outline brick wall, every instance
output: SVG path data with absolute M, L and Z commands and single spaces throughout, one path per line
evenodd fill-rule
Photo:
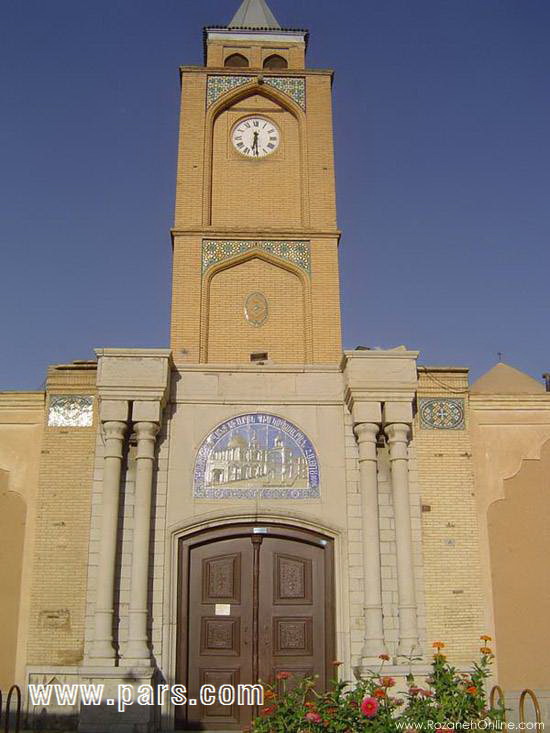
M 33 568 L 27 662 L 31 664 L 74 665 L 82 660 L 84 639 L 84 620 L 93 458 L 97 426 L 82 428 L 49 427 L 45 424 L 42 444 Z M 67 394 L 95 395 L 96 370 L 93 366 L 70 366 L 64 367 L 51 367 L 48 372 L 46 392 L 48 400 L 52 395 Z
M 422 528 L 428 639 L 446 642 L 448 657 L 455 662 L 468 662 L 479 653 L 479 635 L 487 631 L 483 627 L 483 608 L 479 556 L 480 550 L 476 512 L 468 402 L 468 375 L 465 369 L 435 369 L 428 367 L 420 370 L 418 397 L 440 397 L 464 399 L 465 421 L 464 429 L 423 429 L 418 414 L 415 422 L 416 448 L 422 491 Z

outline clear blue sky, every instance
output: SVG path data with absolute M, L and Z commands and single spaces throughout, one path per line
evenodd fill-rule
M 406 346 L 421 350 L 421 363 L 470 365 L 474 377 L 491 367 L 499 350 L 507 362 L 537 377 L 550 367 L 549 313 L 550 155 L 550 1 L 541 0 L 269 0 L 282 25 L 311 29 L 309 66 L 335 68 L 334 105 L 339 212 L 344 346 Z M 93 357 L 93 347 L 152 347 L 168 345 L 171 254 L 169 232 L 173 214 L 180 64 L 202 64 L 202 25 L 227 23 L 240 3 L 235 0 L 4 0 L 0 13 L 0 244 L 1 248 L 0 331 L 0 389 L 39 389 L 48 364 Z

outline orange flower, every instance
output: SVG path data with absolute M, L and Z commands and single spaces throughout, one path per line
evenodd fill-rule
M 381 685 L 384 687 L 391 687 L 395 685 L 396 683 L 394 678 L 390 677 L 382 677 L 381 680 Z
M 264 699 L 270 700 L 275 698 L 275 693 L 270 689 L 268 689 L 264 691 Z
M 438 650 L 439 650 L 445 647 L 445 645 L 444 643 L 440 641 L 437 641 L 432 644 L 432 647 Z
M 471 686 L 466 689 L 466 692 L 472 695 L 476 695 L 477 693 L 477 687 L 473 686 Z
M 483 635 L 479 637 L 481 638 L 480 639 L 485 642 L 492 641 L 492 637 L 488 635 Z
M 390 657 L 388 654 L 384 653 L 382 654 L 380 654 L 379 657 L 382 661 L 390 661 Z
M 384 689 L 380 688 L 376 688 L 373 692 L 373 696 L 379 698 L 385 697 L 386 693 Z
M 492 654 L 492 649 L 488 647 L 485 646 L 480 648 L 480 652 L 483 654 L 487 655 Z
M 335 659 L 332 663 L 332 666 L 337 667 L 341 666 L 344 663 Z

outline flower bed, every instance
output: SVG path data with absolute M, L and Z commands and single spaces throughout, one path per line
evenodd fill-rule
M 290 672 L 279 672 L 275 684 L 264 685 L 264 706 L 251 728 L 251 733 L 318 733 L 322 731 L 338 733 L 388 733 L 438 729 L 445 732 L 447 727 L 457 730 L 474 729 L 477 723 L 484 721 L 481 727 L 490 730 L 504 720 L 504 708 L 490 710 L 486 699 L 485 684 L 493 657 L 491 649 L 487 645 L 491 638 L 483 635 L 479 661 L 474 663 L 468 673 L 461 672 L 449 664 L 442 650 L 446 646 L 441 642 L 435 642 L 431 673 L 424 684 L 417 684 L 413 674 L 406 675 L 407 690 L 395 695 L 396 680 L 383 672 L 390 657 L 385 654 L 380 654 L 380 667 L 354 684 L 337 680 L 337 669 L 341 662 L 334 662 L 335 676 L 328 691 L 321 693 L 315 689 L 316 679 L 306 678 L 293 679 Z

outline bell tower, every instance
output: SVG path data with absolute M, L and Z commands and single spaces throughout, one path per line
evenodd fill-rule
M 336 223 L 331 100 L 332 71 L 305 69 L 308 31 L 282 28 L 264 0 L 245 0 L 228 26 L 204 28 L 205 67 L 181 67 L 181 114 L 173 250 L 173 281 L 171 343 L 176 363 L 245 364 L 268 360 L 275 364 L 338 364 L 341 357 L 338 251 L 339 232 Z

